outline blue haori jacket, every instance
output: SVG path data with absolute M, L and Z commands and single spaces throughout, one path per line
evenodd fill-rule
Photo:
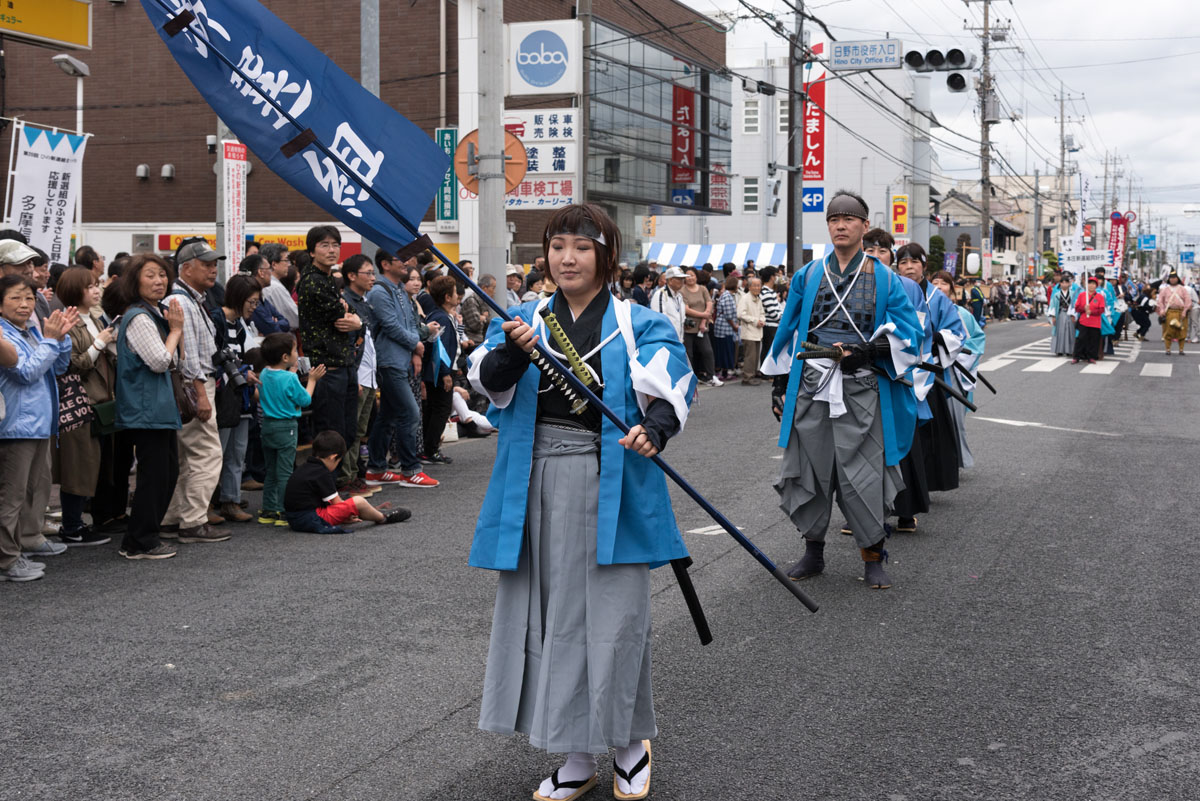
M 919 284 L 897 273 L 896 277 L 900 280 L 922 326 L 921 345 L 920 350 L 922 362 L 932 362 L 933 332 L 933 321 L 928 301 Z M 927 395 L 934 385 L 932 372 L 913 367 L 910 377 L 914 385 L 914 393 L 917 404 L 917 414 L 918 426 L 932 418 L 932 412 L 927 401 Z
M 504 343 L 500 317 L 491 320 L 486 341 L 471 353 L 469 377 L 474 387 L 493 402 L 487 416 L 500 430 L 495 464 L 478 519 L 468 564 L 485 569 L 516 570 L 523 546 L 527 500 L 541 370 L 531 364 L 516 385 L 504 393 L 490 394 L 480 382 L 480 365 L 486 353 Z M 670 319 L 649 309 L 613 297 L 604 315 L 601 330 L 601 362 L 604 385 L 603 401 L 631 427 L 639 423 L 652 397 L 669 400 L 683 429 L 697 382 Z M 618 445 L 622 433 L 604 416 L 600 439 L 600 492 L 597 527 L 597 560 L 599 564 L 649 563 L 652 568 L 688 555 L 672 510 L 663 471 L 651 461 Z M 509 315 L 536 324 L 540 341 L 554 347 L 538 311 L 552 301 L 549 297 L 510 308 Z
M 862 269 L 873 269 L 875 276 L 876 297 L 873 340 L 886 334 L 891 344 L 891 359 L 876 362 L 891 380 L 880 380 L 880 412 L 882 417 L 886 465 L 898 465 L 910 449 L 916 424 L 917 404 L 913 388 L 893 379 L 906 375 L 920 359 L 923 337 L 923 327 L 899 277 L 874 257 L 865 257 Z M 787 304 L 772 346 L 761 368 L 766 375 L 790 374 L 782 419 L 779 446 L 786 447 L 791 435 L 796 399 L 800 391 L 802 370 L 791 370 L 801 341 L 807 341 L 814 302 L 824 275 L 825 265 L 837 256 L 832 250 L 825 260 L 814 260 L 795 274 L 790 286 Z
M 957 356 L 957 361 L 970 371 L 972 377 L 969 379 L 958 370 L 958 379 L 967 393 L 968 399 L 973 401 L 973 391 L 976 385 L 976 379 L 978 368 L 983 356 L 986 344 L 986 335 L 970 311 L 960 306 L 955 306 L 963 324 L 966 335 L 964 347 Z

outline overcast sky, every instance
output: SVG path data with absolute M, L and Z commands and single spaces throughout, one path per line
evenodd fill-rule
M 1057 170 L 1059 148 L 1058 99 L 1060 80 L 1065 87 L 1067 128 L 1082 149 L 1072 157 L 1094 176 L 1095 196 L 1100 195 L 1105 151 L 1122 158 L 1122 205 L 1127 194 L 1127 176 L 1134 176 L 1134 210 L 1140 194 L 1144 211 L 1168 217 L 1168 223 L 1200 243 L 1200 219 L 1184 219 L 1182 207 L 1200 208 L 1200 94 L 1194 78 L 1200 59 L 1200 17 L 1193 2 L 1182 0 L 1143 0 L 1135 4 L 1110 0 L 1017 0 L 991 3 L 990 20 L 1012 28 L 1007 41 L 994 43 L 993 71 L 1005 113 L 1016 112 L 1023 119 L 992 126 L 992 136 L 999 150 L 1018 171 Z M 980 57 L 980 41 L 963 27 L 982 27 L 982 2 L 965 5 L 959 0 L 815 0 L 804 7 L 829 25 L 839 40 L 882 38 L 888 34 L 903 41 L 904 49 L 961 46 Z M 979 139 L 976 93 L 950 94 L 936 78 L 932 95 L 934 113 L 946 128 Z M 781 39 L 756 20 L 743 20 L 727 38 L 728 48 L 759 47 L 767 41 L 787 52 Z M 949 177 L 978 177 L 978 160 L 939 146 L 939 161 Z M 703 13 L 750 14 L 737 0 L 682 0 Z M 746 0 L 757 8 L 777 15 L 791 30 L 795 15 L 783 0 Z M 934 135 L 973 149 L 964 139 L 935 129 Z

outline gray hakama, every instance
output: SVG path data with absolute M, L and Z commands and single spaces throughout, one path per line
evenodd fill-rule
M 1076 336 L 1075 331 L 1075 319 L 1064 310 L 1059 312 L 1055 318 L 1052 340 L 1052 352 L 1056 355 L 1070 356 L 1074 353 Z
M 879 392 L 876 376 L 870 375 L 859 378 L 844 376 L 843 397 L 847 412 L 836 418 L 830 418 L 828 403 L 813 400 L 820 371 L 806 365 L 803 377 L 803 390 L 797 397 L 792 432 L 785 450 L 780 478 L 774 487 L 781 497 L 780 506 L 806 539 L 824 542 L 836 490 L 838 504 L 860 548 L 872 547 L 884 537 L 884 517 L 891 512 L 895 496 L 904 486 L 898 467 L 885 465 L 882 419 L 879 415 Z
M 970 450 L 967 441 L 965 431 L 965 416 L 968 409 L 960 403 L 956 401 L 949 404 L 949 411 L 957 435 L 959 459 L 958 463 L 961 468 L 966 469 L 973 467 L 974 463 L 973 455 Z M 957 370 L 950 370 L 949 374 L 956 389 L 963 395 L 967 394 L 962 384 L 961 378 Z
M 540 425 L 536 426 L 523 547 L 517 570 L 500 573 L 486 672 L 479 728 L 499 733 L 525 732 L 534 746 L 553 753 L 584 752 L 597 753 L 657 736 L 651 692 L 650 579 L 648 564 L 597 565 L 596 541 L 599 486 L 599 434 Z

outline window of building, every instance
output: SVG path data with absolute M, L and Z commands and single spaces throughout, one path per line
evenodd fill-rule
M 759 209 L 760 195 L 759 177 L 743 177 L 743 213 L 758 213 Z
M 759 134 L 759 99 L 750 99 L 744 101 L 743 120 L 743 134 Z
M 790 118 L 789 115 L 789 99 L 781 97 L 778 101 L 778 132 L 784 134 L 789 133 Z

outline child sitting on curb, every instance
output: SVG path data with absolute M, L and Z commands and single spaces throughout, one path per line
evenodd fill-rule
M 370 504 L 364 496 L 353 496 L 343 499 L 338 495 L 334 473 L 346 451 L 346 443 L 341 434 L 328 430 L 319 433 L 313 440 L 310 458 L 293 473 L 287 483 L 284 499 L 285 518 L 293 531 L 324 534 L 348 533 L 341 525 L 362 520 L 374 521 L 377 525 L 402 522 L 411 516 L 410 510 L 400 508 L 380 510 Z

